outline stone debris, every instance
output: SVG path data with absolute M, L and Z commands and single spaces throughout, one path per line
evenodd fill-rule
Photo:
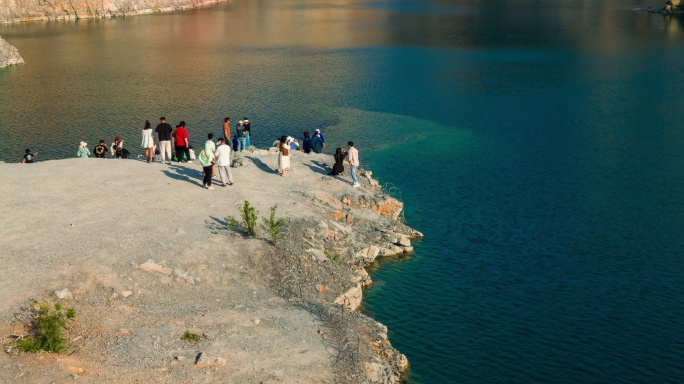
M 64 289 L 56 291 L 54 293 L 57 299 L 64 300 L 71 300 L 74 298 L 73 294 L 68 288 L 64 288 Z
M 176 268 L 174 271 L 174 275 L 179 279 L 184 281 L 190 284 L 195 284 L 196 280 L 196 279 L 191 276 L 190 276 L 188 271 L 184 271 L 180 269 Z
M 173 269 L 169 268 L 168 268 L 156 263 L 152 260 L 149 260 L 139 266 L 139 268 L 145 271 L 161 273 L 167 275 L 171 275 Z
M 227 362 L 226 358 L 216 357 L 209 357 L 206 353 L 200 352 L 196 359 L 195 365 L 197 368 L 216 367 L 221 367 L 226 366 Z
M 342 305 L 355 312 L 361 305 L 362 299 L 362 287 L 360 283 L 357 284 L 348 289 L 348 290 L 337 298 L 334 303 Z

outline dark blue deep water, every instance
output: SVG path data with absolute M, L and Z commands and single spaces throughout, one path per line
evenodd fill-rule
M 322 127 L 331 146 L 342 146 L 350 138 L 358 144 L 363 164 L 384 182 L 392 182 L 406 206 L 406 223 L 426 234 L 410 257 L 384 261 L 373 272 L 374 285 L 366 294 L 364 310 L 389 327 L 392 344 L 409 357 L 413 383 L 678 383 L 684 379 L 684 18 L 631 11 L 635 7 L 662 6 L 660 0 L 466 1 L 248 1 L 244 0 L 193 11 L 110 20 L 0 25 L 0 35 L 18 48 L 28 63 L 0 71 L 0 161 L 17 162 L 25 146 L 41 152 L 42 160 L 74 156 L 80 139 L 93 143 L 119 135 L 137 144 L 142 122 L 166 115 L 173 124 L 183 118 L 197 138 L 219 127 L 224 115 L 248 115 L 255 126 L 254 143 L 264 147 L 277 135 Z

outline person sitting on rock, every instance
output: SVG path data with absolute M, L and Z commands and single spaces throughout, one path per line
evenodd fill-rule
M 105 153 L 110 150 L 109 149 L 106 145 L 104 141 L 105 140 L 100 140 L 98 145 L 94 148 L 94 153 L 96 158 L 105 158 Z
M 347 155 L 345 150 L 340 147 L 338 147 L 335 154 L 334 155 L 335 164 L 333 166 L 332 171 L 328 174 L 333 175 L 339 175 L 343 173 L 344 171 L 344 161 Z
M 155 152 L 153 160 L 156 163 L 162 163 L 163 160 L 161 156 L 161 152 L 159 149 L 155 149 Z
M 310 153 L 311 149 L 311 140 L 310 135 L 308 131 L 304 131 L 303 133 L 302 144 L 302 149 L 306 154 Z
M 290 137 L 288 137 L 288 140 L 290 147 L 291 150 L 299 150 L 299 143 L 296 138 Z
M 86 158 L 88 158 L 90 154 L 90 150 L 87 147 L 87 143 L 83 141 L 81 141 L 77 152 L 77 157 Z
M 32 153 L 30 149 L 25 149 L 25 154 L 24 154 L 22 159 L 22 163 L 32 163 L 34 162 L 33 158 L 39 153 L 37 152 Z
M 123 140 L 120 140 L 119 136 L 115 137 L 114 141 L 111 146 L 110 149 L 112 157 L 118 157 L 116 156 L 116 152 L 119 148 L 123 148 Z

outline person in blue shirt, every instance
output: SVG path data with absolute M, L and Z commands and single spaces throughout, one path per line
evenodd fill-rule
M 316 153 L 322 153 L 324 146 L 323 142 L 321 138 L 320 133 L 317 129 L 314 135 L 311 139 L 311 150 Z
M 320 130 L 321 129 L 317 129 L 316 128 L 315 133 L 318 133 L 320 135 L 321 141 L 323 145 L 323 148 L 325 148 L 325 140 L 323 135 Z
M 310 153 L 311 149 L 311 140 L 310 135 L 308 131 L 304 131 L 303 134 L 302 145 L 302 149 L 306 154 Z

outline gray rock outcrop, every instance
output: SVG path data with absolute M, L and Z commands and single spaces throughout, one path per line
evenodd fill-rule
M 73 0 L 39 1 L 15 0 L 0 0 L 0 23 L 17 22 L 35 20 L 62 20 L 88 18 L 96 18 L 115 17 L 138 14 L 177 10 L 198 7 L 206 4 L 215 3 L 222 0 L 162 0 L 158 1 L 136 0 Z
M 12 65 L 19 64 L 24 62 L 23 58 L 20 56 L 18 50 L 13 46 L 8 43 L 0 37 L 0 68 Z

